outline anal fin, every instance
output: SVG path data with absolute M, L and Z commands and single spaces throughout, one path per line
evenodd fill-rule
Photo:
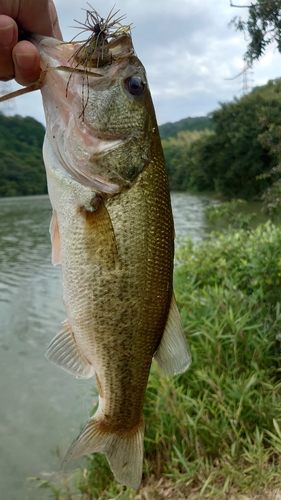
M 179 312 L 174 295 L 173 293 L 169 312 L 164 332 L 159 346 L 154 356 L 155 359 L 167 375 L 176 375 L 182 373 L 187 370 L 191 362 L 191 356 L 188 347 L 187 342 Z
M 56 335 L 49 345 L 45 355 L 47 359 L 69 373 L 81 378 L 91 378 L 95 373 L 94 368 L 80 351 L 75 340 L 73 333 L 70 328 L 69 324 L 65 322 L 63 330 Z

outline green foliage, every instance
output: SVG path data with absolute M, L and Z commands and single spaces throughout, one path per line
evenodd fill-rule
M 188 498 L 242 498 L 239 494 L 253 492 L 252 498 L 267 487 L 274 488 L 280 484 L 281 420 L 281 351 L 280 346 L 281 302 L 281 228 L 269 222 L 251 231 L 230 229 L 222 234 L 215 233 L 196 247 L 189 239 L 178 252 L 175 274 L 175 289 L 193 359 L 191 367 L 187 372 L 177 377 L 165 377 L 154 362 L 148 384 L 144 409 L 146 425 L 144 475 L 148 485 L 137 496 L 129 489 L 125 490 L 113 480 L 105 459 L 98 454 L 89 459 L 75 482 L 71 494 L 63 485 L 58 500 L 82 499 L 89 500 L 116 498 L 123 500 L 146 498 L 160 498 L 158 482 L 159 478 L 173 486 L 171 495 L 162 497 L 171 499 Z M 222 207 L 221 212 L 227 213 L 226 207 Z
M 217 220 L 221 220 L 233 228 L 240 229 L 249 229 L 251 222 L 256 218 L 257 214 L 253 212 L 247 214 L 243 213 L 239 210 L 242 206 L 247 206 L 247 201 L 238 199 L 230 202 L 221 203 L 207 207 L 206 212 L 208 217 L 211 222 L 216 222 Z
M 190 117 L 183 119 L 173 123 L 169 122 L 159 126 L 159 130 L 161 139 L 165 139 L 169 137 L 177 137 L 178 132 L 185 132 L 202 131 L 207 129 L 212 130 L 214 129 L 214 125 L 212 121 L 211 121 L 209 117 Z
M 281 52 L 281 0 L 256 0 L 255 3 L 250 2 L 248 9 L 249 16 L 247 21 L 243 21 L 241 17 L 235 17 L 230 24 L 233 24 L 238 31 L 242 31 L 246 39 L 249 40 L 247 51 L 245 55 L 245 60 L 251 65 L 253 61 L 259 59 L 265 52 L 268 45 L 275 41 L 279 52 Z M 242 8 L 245 5 L 241 4 Z M 235 7 L 239 7 L 236 4 Z
M 214 133 L 209 130 L 198 132 L 180 133 L 175 137 L 163 140 L 163 145 L 168 171 L 171 189 L 202 191 L 211 191 L 224 198 L 260 199 L 264 191 L 272 186 L 273 181 L 269 173 L 279 162 L 280 150 L 281 80 L 277 79 L 262 87 L 257 87 L 250 93 L 229 103 L 221 103 L 220 108 L 212 113 L 211 117 L 215 127 Z
M 280 222 L 281 206 L 281 179 L 280 175 L 281 171 L 281 167 L 280 163 L 277 167 L 273 168 L 267 176 L 272 182 L 271 186 L 264 192 L 262 196 L 263 206 L 262 210 L 273 220 L 278 219 Z
M 272 157 L 276 159 L 277 165 L 271 169 L 269 173 L 264 173 L 259 177 L 269 180 L 270 186 L 265 191 L 262 196 L 263 204 L 263 210 L 272 218 L 279 218 L 281 211 L 281 132 L 281 124 L 280 115 L 278 111 L 278 105 L 276 110 L 272 105 L 272 107 L 269 114 L 263 118 L 263 125 L 267 127 L 264 132 L 259 136 L 259 140 L 263 147 L 267 149 Z M 275 81 L 270 83 L 274 85 Z M 279 88 L 276 92 L 280 92 Z
M 194 185 L 194 176 L 198 176 L 196 165 L 198 161 L 196 155 L 198 155 L 198 145 L 200 145 L 213 133 L 206 129 L 205 131 L 179 132 L 176 137 L 169 137 L 163 140 L 162 144 L 165 157 L 170 187 L 173 190 L 184 190 L 192 188 Z M 201 180 L 200 185 L 208 189 L 208 182 Z
M 45 130 L 42 124 L 29 117 L 23 118 L 19 116 L 9 117 L 0 114 L 0 197 L 40 194 L 46 193 L 47 189 L 45 171 L 42 156 L 42 147 Z
M 281 301 L 281 258 L 280 254 L 281 242 L 281 227 L 273 225 L 269 220 L 266 224 L 258 226 L 255 230 L 249 231 L 240 230 L 223 233 L 218 233 L 196 249 L 190 241 L 188 245 L 188 250 L 193 258 L 186 261 L 186 250 L 178 251 L 178 259 L 182 264 L 181 269 L 186 271 L 188 279 L 196 280 L 196 286 L 200 288 L 204 286 L 221 286 L 229 288 L 234 287 L 248 300 L 248 296 L 256 305 L 263 306 L 269 310 L 275 307 L 276 303 Z
M 281 323 L 281 311 L 278 302 L 281 298 L 281 266 L 280 255 L 281 229 L 269 223 L 252 231 L 232 230 L 219 235 L 215 234 L 208 240 L 195 247 L 190 240 L 177 254 L 178 264 L 175 275 L 175 286 L 182 316 L 192 352 L 193 363 L 189 371 L 174 380 L 161 379 L 157 381 L 156 376 L 151 376 L 147 399 L 147 455 L 155 458 L 155 447 L 161 453 L 164 472 L 182 484 L 188 481 L 218 498 L 218 489 L 230 493 L 232 488 L 244 491 L 261 488 L 278 480 L 278 456 L 280 444 L 279 429 L 281 422 L 280 392 L 281 388 L 279 335 Z M 151 457 L 149 467 L 151 473 Z
M 213 113 L 213 119 L 216 124 L 216 129 L 214 158 L 215 164 L 215 186 L 217 192 L 226 197 L 239 197 L 247 199 L 260 196 L 268 186 L 267 179 L 258 180 L 257 176 L 262 173 L 267 172 L 276 164 L 276 160 L 269 155 L 267 149 L 262 146 L 259 137 L 265 130 L 264 117 L 268 115 L 275 104 L 281 108 L 281 102 L 275 90 L 270 84 L 263 87 L 257 87 L 250 93 L 230 103 L 221 103 L 221 108 Z M 278 92 L 281 87 L 281 82 L 277 81 Z
M 229 199 L 236 197 L 248 199 L 261 197 L 265 191 L 265 203 L 270 209 L 279 210 L 279 201 L 281 197 L 279 182 L 276 168 L 280 162 L 281 114 L 281 80 L 275 80 L 262 87 L 257 87 L 249 94 L 229 103 L 224 103 L 208 117 L 190 118 L 171 124 L 166 124 L 160 127 L 171 190 L 214 191 L 217 196 Z M 44 127 L 32 118 L 6 117 L 0 114 L 0 196 L 10 196 L 40 194 L 47 192 L 45 173 L 41 151 L 44 134 Z M 210 124 L 216 128 L 211 130 Z

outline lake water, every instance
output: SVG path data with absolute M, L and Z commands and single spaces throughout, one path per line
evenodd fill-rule
M 71 442 L 77 435 L 81 425 L 85 423 L 91 411 L 94 399 L 92 394 L 93 380 L 78 380 L 53 365 L 43 356 L 49 342 L 61 328 L 61 323 L 65 318 L 62 296 L 61 276 L 59 266 L 55 268 L 51 265 L 51 248 L 48 230 L 51 216 L 51 208 L 47 195 L 33 197 L 7 198 L 0 199 L 0 355 L 0 485 L 1 499 L 10 500 L 39 499 L 39 491 L 30 485 L 26 478 L 39 476 L 43 471 L 48 473 L 59 469 L 61 462 L 57 449 L 63 456 Z M 197 196 L 184 193 L 172 193 L 172 201 L 177 238 L 191 236 L 194 241 L 198 242 L 208 234 L 210 227 L 204 215 L 204 208 L 213 202 L 206 196 Z

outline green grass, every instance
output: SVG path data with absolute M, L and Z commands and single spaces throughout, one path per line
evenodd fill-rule
M 91 500 L 115 498 L 122 500 L 136 499 L 225 498 L 239 498 L 243 494 L 250 498 L 262 491 L 271 490 L 280 485 L 281 423 L 281 346 L 279 338 L 281 330 L 281 229 L 269 222 L 252 231 L 230 230 L 221 234 L 215 234 L 195 248 L 190 240 L 178 251 L 175 273 L 175 290 L 193 358 L 192 367 L 184 374 L 177 377 L 167 377 L 153 364 L 146 395 L 144 411 L 146 423 L 144 473 L 143 489 L 137 494 L 116 484 L 103 455 L 94 455 L 70 483 L 60 486 L 58 493 L 52 493 L 55 500 Z

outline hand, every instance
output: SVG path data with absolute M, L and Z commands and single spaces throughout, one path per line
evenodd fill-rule
M 62 36 L 59 25 L 56 10 L 52 0 L 0 0 L 0 80 L 5 81 L 15 78 L 19 84 L 26 85 L 33 83 L 40 76 L 40 59 L 39 52 L 31 42 L 23 41 L 18 42 L 18 35 L 25 31 L 53 37 L 62 40 Z

